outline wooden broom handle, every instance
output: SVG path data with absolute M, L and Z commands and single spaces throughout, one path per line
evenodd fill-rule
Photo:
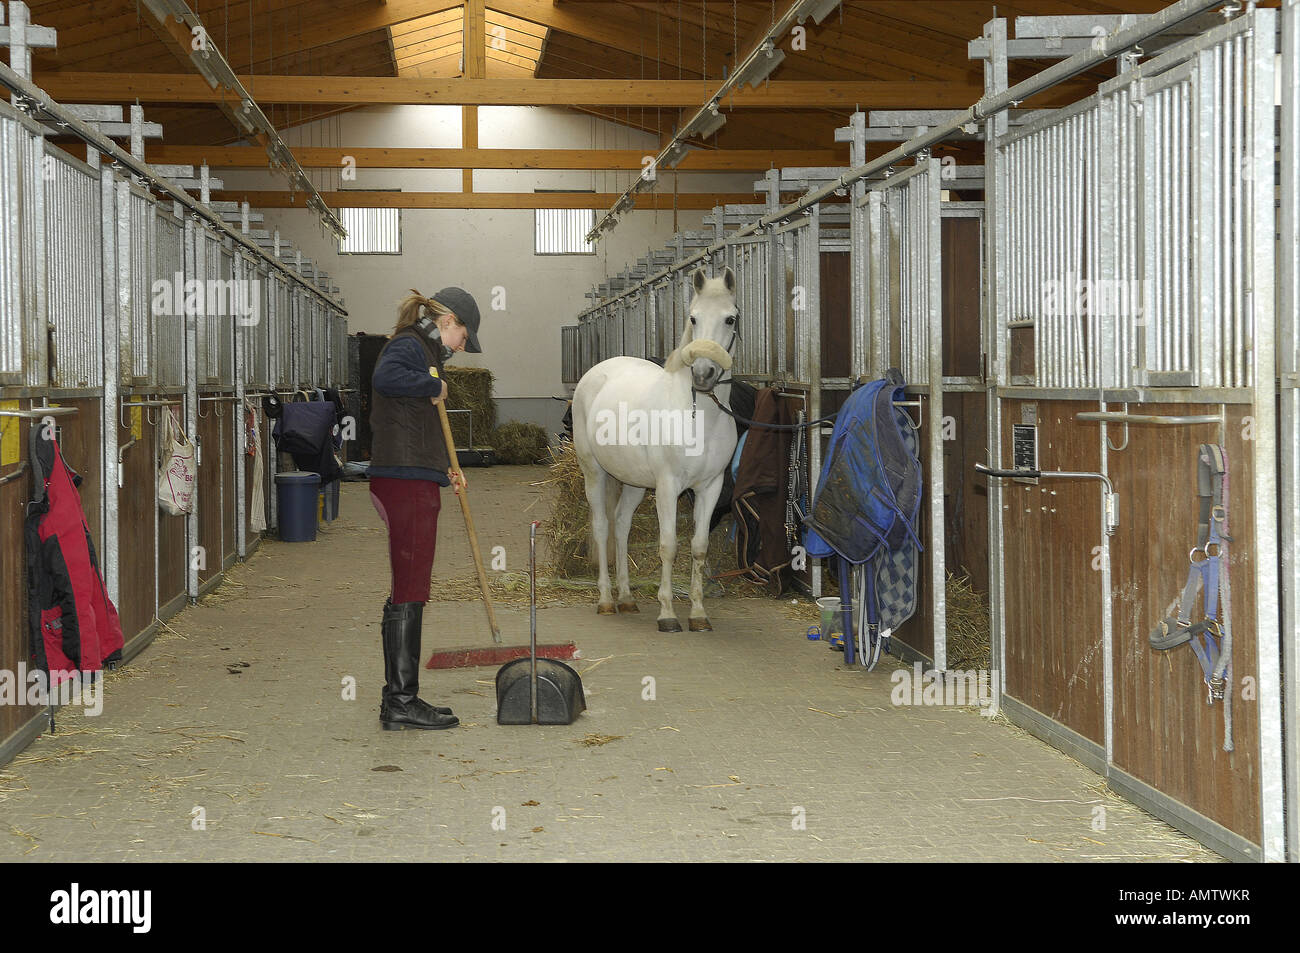
M 494 643 L 500 644 L 502 639 L 490 597 L 489 588 L 468 500 L 463 474 L 460 468 L 449 420 L 443 401 L 439 400 L 436 404 L 449 457 L 449 471 L 460 477 L 459 485 L 453 480 L 455 492 L 460 502 L 465 521 L 479 583 L 483 598 Z M 442 380 L 439 376 L 435 367 L 429 367 L 430 375 L 436 379 Z

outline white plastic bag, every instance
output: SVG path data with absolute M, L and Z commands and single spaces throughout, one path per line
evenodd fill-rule
M 170 408 L 163 415 L 163 432 L 161 436 L 162 458 L 159 468 L 157 488 L 157 496 L 160 508 L 169 515 L 184 515 L 192 512 L 194 487 L 197 470 L 195 448 L 193 443 L 184 433 Z

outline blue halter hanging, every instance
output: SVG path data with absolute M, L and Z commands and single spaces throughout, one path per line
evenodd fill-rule
M 1228 477 L 1226 453 L 1220 445 L 1202 444 L 1198 450 L 1198 486 L 1199 508 L 1196 546 L 1190 551 L 1188 577 L 1179 597 L 1166 616 L 1148 636 L 1153 650 L 1166 651 L 1188 642 L 1202 670 L 1207 690 L 1207 705 L 1222 699 L 1225 712 L 1225 751 L 1232 751 L 1230 693 L 1227 687 L 1231 680 L 1231 640 L 1230 595 L 1226 561 L 1227 523 L 1226 492 Z M 1192 615 L 1197 593 L 1204 591 L 1203 618 L 1193 624 Z

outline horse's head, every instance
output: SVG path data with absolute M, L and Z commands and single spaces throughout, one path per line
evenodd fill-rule
M 736 285 L 734 273 L 728 266 L 720 278 L 708 278 L 702 268 L 695 271 L 692 280 L 694 293 L 689 310 L 689 322 L 684 332 L 681 350 L 689 362 L 694 388 L 699 391 L 711 391 L 731 365 L 731 353 L 738 339 L 738 316 L 736 302 Z

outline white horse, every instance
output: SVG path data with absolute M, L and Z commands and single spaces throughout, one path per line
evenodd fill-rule
M 681 632 L 672 604 L 671 574 L 677 546 L 676 517 L 678 496 L 688 488 L 694 492 L 694 530 L 691 542 L 692 564 L 689 627 L 691 631 L 712 630 L 703 606 L 703 569 L 707 552 L 709 522 L 722 488 L 725 467 L 730 463 L 737 443 L 736 426 L 707 395 L 712 391 L 729 407 L 730 383 L 719 382 L 731 365 L 731 351 L 739 337 L 734 275 L 728 267 L 721 278 L 709 279 L 701 268 L 694 273 L 690 317 L 679 344 L 662 368 L 650 361 L 626 356 L 613 357 L 592 367 L 576 385 L 573 402 L 574 444 L 583 473 L 599 563 L 599 614 L 615 614 L 608 571 L 607 540 L 612 510 L 615 533 L 619 612 L 639 611 L 629 588 L 627 543 L 633 515 L 648 489 L 655 489 L 661 563 L 659 632 Z

